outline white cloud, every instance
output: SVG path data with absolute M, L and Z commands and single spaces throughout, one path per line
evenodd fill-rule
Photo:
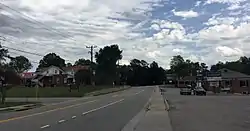
M 162 53 L 159 52 L 161 51 L 151 51 L 153 52 L 149 52 L 145 55 L 150 58 L 155 58 Z
M 235 10 L 241 8 L 241 6 L 237 3 L 231 5 L 226 9 L 231 10 Z
M 4 45 L 22 50 L 43 54 L 54 52 L 73 63 L 77 58 L 89 58 L 88 49 L 85 48 L 86 45 L 96 45 L 103 48 L 105 45 L 118 44 L 123 51 L 123 60 L 119 63 L 127 65 L 132 58 L 144 59 L 149 62 L 156 61 L 161 65 L 165 67 L 169 67 L 169 62 L 172 56 L 180 54 L 185 58 L 201 62 L 205 62 L 209 64 L 213 64 L 219 60 L 235 60 L 241 55 L 250 55 L 250 40 L 249 36 L 250 24 L 250 16 L 246 14 L 249 9 L 246 4 L 242 6 L 243 0 L 208 0 L 205 2 L 198 1 L 193 3 L 198 12 L 198 6 L 202 4 L 222 3 L 228 5 L 228 11 L 233 15 L 238 15 L 233 17 L 225 15 L 226 12 L 217 12 L 217 15 L 213 14 L 205 14 L 213 16 L 200 25 L 187 21 L 177 21 L 171 19 L 173 15 L 185 18 L 191 18 L 196 17 L 197 21 L 205 21 L 203 17 L 192 9 L 185 9 L 175 8 L 180 11 L 172 10 L 172 15 L 164 17 L 151 16 L 154 8 L 162 6 L 159 0 L 128 0 L 124 1 L 108 0 L 82 0 L 84 1 L 72 0 L 53 1 L 45 0 L 11 0 L 4 3 L 51 27 L 58 30 L 58 32 L 53 31 L 49 31 L 34 23 L 28 22 L 19 16 L 13 13 L 9 13 L 1 9 L 1 17 L 0 30 L 1 35 L 8 36 L 8 40 L 14 43 L 5 42 Z M 18 52 L 20 54 L 25 55 L 33 61 L 39 61 L 41 57 Z M 160 14 L 166 12 L 156 12 Z M 192 34 L 189 29 L 193 29 Z M 58 35 L 63 34 L 63 36 Z
M 221 54 L 221 55 L 225 57 L 238 56 L 239 57 L 244 55 L 242 50 L 238 48 L 232 48 L 224 46 L 218 46 L 217 48 L 216 46 L 216 51 Z
M 161 30 L 160 29 L 160 26 L 157 24 L 153 24 L 152 23 L 151 28 L 157 31 Z
M 175 16 L 181 16 L 179 17 L 190 18 L 197 17 L 200 15 L 198 13 L 192 10 L 186 11 L 176 11 L 174 10 L 172 11 Z
M 239 18 L 235 17 L 224 17 L 220 18 L 222 17 L 216 17 L 214 16 L 212 17 L 208 20 L 209 21 L 204 24 L 209 25 L 220 25 L 221 24 L 230 25 L 240 20 Z
M 199 6 L 201 3 L 201 1 L 197 1 L 195 4 L 195 7 Z
M 184 50 L 182 49 L 176 48 L 172 50 L 174 51 L 172 52 L 174 52 L 178 54 L 183 54 L 184 52 Z
M 220 3 L 227 4 L 225 3 L 230 4 L 236 4 L 247 1 L 248 0 L 208 0 L 204 3 L 206 4 L 219 3 Z

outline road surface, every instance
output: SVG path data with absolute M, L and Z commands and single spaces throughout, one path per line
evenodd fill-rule
M 171 120 L 172 126 L 174 131 L 250 131 L 250 96 L 225 95 L 221 95 L 215 96 L 217 95 L 199 96 L 184 96 L 179 94 L 179 89 L 167 89 L 165 95 L 170 102 L 170 110 L 169 115 Z
M 136 87 L 128 90 L 123 91 L 105 95 L 101 96 L 79 98 L 50 105 L 39 108 L 21 112 L 4 113 L 0 113 L 0 131 L 40 131 L 42 130 L 47 131 L 83 131 L 81 130 L 90 131 L 118 131 L 122 129 L 143 107 L 147 102 L 152 94 L 153 88 L 149 87 L 137 88 Z

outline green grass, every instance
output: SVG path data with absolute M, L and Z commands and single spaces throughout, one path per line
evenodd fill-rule
M 0 108 L 10 107 L 17 106 L 25 105 L 30 104 L 36 104 L 36 102 L 7 102 L 4 104 L 0 104 Z
M 49 88 L 51 87 L 42 88 L 38 88 L 38 97 L 80 97 L 85 96 L 88 92 L 88 94 L 92 94 L 90 92 L 102 91 L 99 94 L 103 93 L 103 91 L 106 95 L 107 93 L 117 91 L 122 89 L 120 88 L 110 88 L 113 86 L 97 86 L 93 87 L 91 86 L 87 86 L 85 87 L 80 87 L 80 91 L 78 93 L 78 90 L 71 90 L 73 91 L 69 92 L 68 87 L 55 87 Z M 7 98 L 10 97 L 36 97 L 36 88 L 20 87 L 13 87 L 7 91 Z M 96 93 L 98 94 L 98 92 Z

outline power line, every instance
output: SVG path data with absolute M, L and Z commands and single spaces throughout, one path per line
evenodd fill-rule
M 0 5 L 2 5 L 4 7 L 9 9 L 10 10 L 14 11 L 14 12 L 19 14 L 24 17 L 21 17 L 25 19 L 24 20 L 31 22 L 35 24 L 38 24 L 43 26 L 41 27 L 51 32 L 52 31 L 56 33 L 61 36 L 63 36 L 63 38 L 68 37 L 70 37 L 68 38 L 74 41 L 77 41 L 74 39 L 72 39 L 72 36 L 66 35 L 63 33 L 49 26 L 48 26 L 45 24 L 39 21 L 38 21 L 35 19 L 27 15 L 26 15 L 23 13 L 4 4 L 2 3 L 0 3 Z
M 35 61 L 29 60 L 32 64 L 33 63 L 39 64 L 40 63 Z M 22 55 L 15 52 L 10 51 L 8 52 L 18 55 Z M 15 57 L 7 56 L 9 59 L 13 59 Z
M 36 53 L 34 53 L 22 50 L 9 47 L 2 45 L 2 47 L 12 50 L 14 50 L 20 52 L 29 54 L 39 56 L 44 56 L 44 55 Z

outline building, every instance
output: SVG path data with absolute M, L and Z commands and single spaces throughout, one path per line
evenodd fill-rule
M 67 83 L 74 83 L 75 82 L 75 78 L 73 77 L 75 77 L 75 73 L 80 70 L 90 70 L 90 66 L 72 66 L 68 67 L 64 67 L 63 69 L 65 74 L 67 74 L 67 81 L 66 79 Z
M 196 82 L 196 76 L 186 76 L 182 78 L 177 81 L 177 87 L 182 88 L 187 86 L 185 85 L 194 85 Z
M 34 72 L 24 72 L 20 74 L 21 80 L 21 84 L 22 84 L 29 87 L 32 86 L 32 79 L 36 77 L 36 73 Z
M 226 88 L 230 90 L 230 92 L 235 93 L 237 93 L 250 92 L 250 84 L 249 86 L 250 80 L 250 76 L 239 72 L 227 69 L 223 68 L 225 69 L 222 69 L 217 72 L 212 72 L 208 73 L 206 78 L 205 85 L 204 85 L 207 90 L 213 90 L 217 89 L 221 90 Z
M 55 66 L 51 66 L 46 68 L 39 68 L 41 69 L 37 70 L 36 75 L 37 73 L 36 78 L 33 79 L 34 82 L 34 80 L 39 83 L 39 85 L 43 87 L 50 86 L 51 86 L 51 87 L 64 85 L 65 81 L 64 81 L 67 76 L 61 68 Z
M 33 80 L 33 81 L 37 82 L 40 86 L 45 87 L 50 86 L 52 87 L 57 86 L 61 86 L 65 85 L 69 83 L 73 83 L 75 82 L 75 78 L 74 77 L 76 72 L 82 69 L 90 70 L 89 66 L 75 66 L 60 68 L 55 66 L 51 66 L 46 68 L 42 68 L 38 70 L 37 69 L 36 76 Z

